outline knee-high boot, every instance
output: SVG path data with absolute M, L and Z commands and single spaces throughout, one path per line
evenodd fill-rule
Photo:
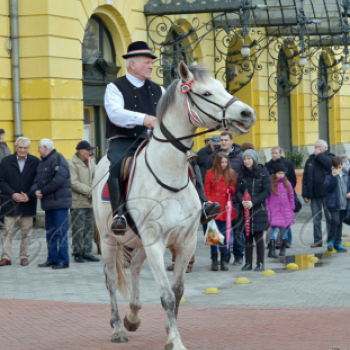
M 124 206 L 125 202 L 124 199 L 124 195 L 122 195 L 120 186 L 117 178 L 112 178 L 107 181 L 109 190 L 110 200 L 111 205 L 113 214 L 113 218 L 111 226 L 111 230 L 117 235 L 124 235 L 127 227 L 127 223 L 124 215 Z

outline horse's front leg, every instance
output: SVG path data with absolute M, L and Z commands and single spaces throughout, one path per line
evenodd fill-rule
M 110 296 L 111 311 L 111 315 L 110 324 L 113 329 L 111 340 L 113 342 L 122 343 L 129 342 L 125 332 L 122 327 L 121 320 L 119 316 L 117 304 L 116 294 L 118 285 L 117 280 L 117 271 L 116 267 L 117 257 L 117 253 L 122 254 L 122 252 L 117 250 L 117 244 L 108 244 L 101 240 L 102 255 L 105 262 L 105 266 L 104 271 L 106 278 L 106 286 Z
M 159 242 L 151 244 L 144 244 L 148 262 L 160 291 L 161 297 L 161 304 L 168 317 L 168 321 L 167 322 L 169 331 L 168 334 L 168 340 L 165 346 L 165 350 L 186 350 L 181 341 L 181 338 L 178 329 L 176 319 L 176 302 L 175 297 L 170 285 L 166 272 L 164 262 L 164 254 L 165 248 L 163 244 Z
M 184 278 L 188 264 L 191 258 L 195 252 L 196 244 L 196 239 L 191 242 L 183 246 L 179 247 L 175 247 L 176 253 L 176 258 L 175 262 L 173 279 L 172 290 L 175 296 L 176 305 L 175 308 L 175 315 L 177 320 L 180 302 L 184 292 Z M 166 327 L 167 332 L 169 332 L 169 324 L 167 324 Z
M 138 315 L 138 312 L 141 308 L 140 298 L 139 285 L 140 273 L 146 257 L 145 249 L 141 248 L 140 249 L 136 249 L 136 253 L 133 257 L 131 261 L 131 265 L 130 267 L 132 275 L 132 291 L 130 303 L 130 309 L 125 316 L 124 320 L 124 324 L 125 328 L 129 331 L 136 331 L 140 325 L 141 321 Z

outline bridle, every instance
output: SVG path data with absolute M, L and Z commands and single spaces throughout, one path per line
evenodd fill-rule
M 205 123 L 201 118 L 195 108 L 205 115 L 209 118 L 219 123 L 218 125 L 213 128 L 204 131 L 177 138 L 173 136 L 171 132 L 167 129 L 162 121 L 160 123 L 160 129 L 165 138 L 166 139 L 160 139 L 153 134 L 153 138 L 157 141 L 165 143 L 170 143 L 181 152 L 185 153 L 191 150 L 193 143 L 190 148 L 184 145 L 179 141 L 188 139 L 223 128 L 227 130 L 226 110 L 235 102 L 240 100 L 233 96 L 224 106 L 209 100 L 203 96 L 192 91 L 192 84 L 197 80 L 194 77 L 190 82 L 181 84 L 180 89 L 181 93 L 187 96 L 186 100 L 189 122 L 198 127 L 205 127 Z M 192 94 L 218 107 L 222 110 L 223 116 L 221 120 L 216 118 L 199 107 L 197 103 L 194 100 Z M 180 188 L 175 188 L 165 184 L 155 175 L 148 162 L 145 148 L 145 161 L 146 165 L 158 183 L 163 187 L 174 192 L 179 192 L 188 186 L 189 178 L 187 184 Z

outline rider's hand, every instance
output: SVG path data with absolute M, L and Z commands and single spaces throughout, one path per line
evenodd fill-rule
M 309 199 L 308 198 L 304 198 L 304 202 L 307 203 L 309 203 Z
M 155 123 L 157 119 L 156 117 L 150 115 L 146 115 L 144 118 L 144 120 L 143 125 L 149 129 L 154 129 Z

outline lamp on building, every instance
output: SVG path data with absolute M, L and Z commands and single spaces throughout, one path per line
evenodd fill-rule
M 250 54 L 250 46 L 247 44 L 243 44 L 241 49 L 241 53 L 243 57 L 248 57 Z
M 307 58 L 304 56 L 300 56 L 299 62 L 299 66 L 301 67 L 305 67 L 307 63 Z

